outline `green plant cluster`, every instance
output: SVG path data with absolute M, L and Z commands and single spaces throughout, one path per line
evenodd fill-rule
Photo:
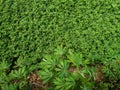
M 83 59 L 83 55 L 80 53 L 76 53 L 71 50 L 71 49 L 67 51 L 63 48 L 60 45 L 55 51 L 53 55 L 46 55 L 43 60 L 42 62 L 41 60 L 40 67 L 41 68 L 38 72 L 38 75 L 40 75 L 42 80 L 44 81 L 44 84 L 48 84 L 50 89 L 51 90 L 101 90 L 101 89 L 105 90 L 109 90 L 110 88 L 118 90 L 120 89 L 119 86 L 119 82 L 116 81 L 120 79 L 120 69 L 119 64 L 120 66 L 120 60 L 112 61 L 109 64 L 109 61 L 105 61 L 102 66 L 103 67 L 96 65 L 91 65 L 91 63 L 88 59 L 84 60 Z M 113 83 L 116 84 L 117 87 L 114 86 Z
M 0 82 L 0 86 L 2 90 L 18 90 L 16 89 L 23 90 L 27 90 L 25 89 L 31 90 L 29 85 L 30 83 L 28 80 L 28 75 L 32 73 L 35 70 L 37 70 L 37 73 L 35 73 L 39 76 L 39 80 L 43 81 L 42 82 L 40 87 L 40 90 L 101 90 L 101 89 L 105 90 L 109 90 L 109 88 L 115 89 L 118 90 L 120 89 L 119 85 L 120 73 L 120 69 L 119 64 L 120 66 L 120 61 L 118 60 L 114 60 L 110 62 L 108 61 L 106 61 L 102 63 L 102 67 L 97 67 L 98 65 L 91 64 L 91 63 L 88 59 L 84 60 L 83 55 L 80 53 L 76 53 L 72 50 L 71 49 L 67 50 L 61 46 L 59 46 L 54 50 L 54 53 L 47 55 L 45 55 L 41 62 L 37 63 L 38 64 L 26 65 L 20 63 L 24 61 L 25 60 L 16 61 L 12 71 L 9 73 L 7 73 L 10 65 L 7 62 L 3 61 L 0 64 Z M 47 88 L 46 86 L 47 84 Z
M 12 88 L 18 88 L 20 89 L 26 85 L 27 75 L 36 69 L 40 68 L 44 69 L 44 66 L 42 67 L 41 63 L 44 63 L 46 65 L 45 70 L 48 71 L 43 72 L 43 76 L 48 72 L 50 76 L 46 78 L 43 77 L 44 82 L 48 82 L 51 78 L 56 77 L 51 81 L 55 83 L 53 83 L 53 87 L 67 89 L 81 88 L 82 89 L 85 87 L 83 82 L 86 82 L 90 79 L 83 81 L 82 77 L 78 77 L 80 81 L 76 85 L 76 79 L 70 72 L 66 71 L 69 67 L 71 62 L 75 67 L 76 65 L 78 72 L 80 67 L 75 64 L 79 64 L 83 67 L 87 67 L 90 71 L 88 75 L 92 72 L 89 65 L 93 66 L 98 66 L 96 65 L 102 64 L 102 70 L 108 80 L 106 80 L 107 84 L 103 83 L 96 86 L 100 87 L 104 86 L 104 88 L 111 84 L 111 88 L 115 86 L 116 88 L 120 87 L 119 84 L 117 84 L 120 79 L 120 19 L 120 0 L 60 0 L 0 0 L 0 87 L 4 90 L 16 90 Z M 59 52 L 57 51 L 53 52 L 59 45 L 64 47 L 66 52 L 64 56 L 61 48 L 58 48 Z M 58 63 L 56 67 L 52 67 L 48 65 L 52 62 Z M 64 83 L 69 87 L 66 88 L 61 86 L 59 82 Z M 76 61 L 71 61 L 71 58 L 74 58 L 74 54 L 77 58 Z M 69 76 L 64 80 L 59 78 L 64 77 L 64 74 Z M 69 49 L 71 49 L 75 52 L 68 53 Z M 94 83 L 88 83 L 88 84 L 94 87 Z M 57 55 L 63 56 L 65 57 L 57 57 Z M 43 58 L 45 58 L 45 60 L 41 62 Z M 81 83 L 81 86 L 76 86 Z M 57 64 L 53 63 L 53 65 L 54 66 Z M 79 58 L 79 52 L 81 56 Z M 77 61 L 81 59 L 83 61 Z M 73 83 L 71 87 L 70 83 Z M 58 74 L 59 77 L 55 76 Z M 94 78 L 93 76 L 88 76 Z M 89 66 L 87 63 L 88 60 Z
M 87 60 L 83 61 L 82 56 L 82 54 L 78 53 L 73 53 L 70 49 L 67 56 L 65 53 L 63 48 L 62 50 L 62 47 L 58 47 L 55 51 L 55 52 L 52 57 L 51 55 L 46 55 L 42 62 L 40 63 L 41 69 L 38 73 L 41 77 L 41 78 L 44 82 L 44 84 L 48 83 L 51 88 L 50 90 L 82 90 L 80 89 L 85 90 L 91 90 L 92 87 L 93 89 L 94 81 L 93 83 L 94 76 L 92 74 L 93 71 L 95 71 L 92 67 L 91 70 L 88 66 L 89 63 L 91 63 Z M 91 80 L 93 81 L 90 81 Z

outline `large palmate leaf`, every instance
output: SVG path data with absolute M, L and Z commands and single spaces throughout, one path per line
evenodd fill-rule
M 63 45 L 59 46 L 55 49 L 55 54 L 59 57 L 60 57 L 65 53 L 65 49 L 61 46 Z
M 74 78 L 70 76 L 69 77 L 63 78 L 56 78 L 53 83 L 55 84 L 56 88 L 56 90 L 65 90 L 74 89 L 76 83 L 75 82 Z
M 9 69 L 10 64 L 6 61 L 4 59 L 1 63 L 0 61 L 0 72 L 4 71 L 8 69 Z
M 3 84 L 1 88 L 3 90 L 17 90 L 18 88 L 18 84 L 13 84 L 7 85 Z
M 16 78 L 20 79 L 26 76 L 27 73 L 26 68 L 27 67 L 23 67 L 21 68 L 17 69 L 19 70 L 13 70 L 10 74 L 11 79 L 12 78 Z
M 43 60 L 40 64 L 40 67 L 44 69 L 45 68 L 46 70 L 46 68 L 51 70 L 55 68 L 55 67 L 58 63 L 58 60 L 55 58 L 53 58 L 54 56 L 53 57 L 49 55 L 46 55 L 44 60 L 43 58 Z
M 72 64 L 78 67 L 83 64 L 82 58 L 82 54 L 78 53 L 72 53 L 69 49 L 69 53 L 68 58 L 69 59 L 71 63 L 74 63 Z
M 69 63 L 68 62 L 64 60 L 65 61 L 60 61 L 60 62 L 55 69 L 57 73 L 58 76 L 63 77 L 67 77 L 69 74 L 68 70 L 69 66 Z
M 54 74 L 48 70 L 46 69 L 44 70 L 42 70 L 38 72 L 38 75 L 40 75 L 41 79 L 44 80 L 44 84 L 45 83 L 49 82 L 52 78 Z

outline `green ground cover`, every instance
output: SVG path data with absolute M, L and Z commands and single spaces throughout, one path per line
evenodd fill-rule
M 51 80 L 45 77 L 43 80 L 48 84 L 48 88 L 64 90 L 73 89 L 71 90 L 93 90 L 98 90 L 98 88 L 102 88 L 105 90 L 109 90 L 110 88 L 116 90 L 120 90 L 120 30 L 120 0 L 62 0 L 0 0 L 0 88 L 3 90 L 17 90 L 16 88 L 20 89 L 27 85 L 28 85 L 26 77 L 33 71 L 37 69 L 40 75 L 44 77 L 44 74 L 41 75 L 40 72 L 44 73 L 44 69 L 50 71 L 47 73 L 54 73 L 53 76 L 58 79 L 52 79 L 53 83 L 49 83 Z M 54 75 L 61 70 L 56 71 L 52 70 L 47 67 L 47 63 L 45 64 L 46 68 L 41 67 L 41 63 L 44 63 L 43 58 L 46 58 L 46 54 L 51 56 L 53 61 L 55 59 L 60 61 L 66 59 L 70 62 L 67 63 L 70 68 L 71 62 L 75 68 L 79 67 L 73 61 L 69 61 L 71 56 L 75 62 L 79 62 L 81 57 L 77 54 L 82 54 L 82 61 L 89 61 L 89 63 L 83 65 L 83 62 L 81 67 L 87 67 L 89 72 L 94 72 L 89 69 L 91 68 L 95 68 L 101 65 L 102 67 L 102 72 L 104 73 L 105 79 L 96 83 L 93 79 L 89 79 L 94 81 L 87 84 L 93 88 L 86 89 L 87 87 L 82 83 L 82 86 L 79 86 L 78 80 L 69 78 L 66 80 L 75 80 L 75 85 L 68 84 L 68 88 L 63 88 L 66 87 L 58 84 L 60 83 L 56 83 L 57 80 L 62 83 L 66 81 L 60 81 L 61 77 L 54 76 Z M 80 82 L 87 82 L 80 78 Z M 71 55 L 69 52 L 71 49 L 73 52 Z M 61 63 L 67 64 L 66 61 Z M 74 53 L 78 61 L 74 57 Z M 52 76 L 48 76 L 49 78 Z M 94 84 L 90 84 L 94 82 Z

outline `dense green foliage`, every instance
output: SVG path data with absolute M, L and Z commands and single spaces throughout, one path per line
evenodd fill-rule
M 119 82 L 116 81 L 120 79 L 120 60 L 112 61 L 107 61 L 103 62 L 103 65 L 91 65 L 91 63 L 88 59 L 84 60 L 83 59 L 83 55 L 80 53 L 73 53 L 73 51 L 71 50 L 65 51 L 65 49 L 60 46 L 59 48 L 58 46 L 56 50 L 55 48 L 55 51 L 53 55 L 46 55 L 42 62 L 41 60 L 40 66 L 41 70 L 40 69 L 38 73 L 41 77 L 41 79 L 45 82 L 43 83 L 48 83 L 52 88 L 49 90 L 103 90 L 109 90 L 112 86 L 111 86 L 113 82 L 116 82 L 116 86 L 118 84 L 119 86 Z M 118 85 L 117 88 L 115 88 L 113 85 L 114 88 L 111 89 L 118 89 L 119 90 L 120 88 Z M 99 82 L 98 84 L 96 83 Z M 68 53 L 65 53 L 66 52 Z M 99 86 L 100 85 L 102 86 Z
M 102 65 L 102 72 L 104 73 L 106 80 L 99 83 L 95 83 L 94 79 L 90 79 L 91 83 L 87 83 L 97 90 L 101 87 L 107 90 L 108 90 L 108 87 L 115 88 L 119 90 L 120 88 L 119 82 L 120 78 L 120 0 L 61 0 L 0 0 L 0 87 L 4 90 L 15 90 L 16 87 L 20 89 L 25 86 L 26 86 L 27 82 L 27 75 L 36 69 L 40 69 L 40 73 L 45 68 L 46 72 L 50 73 L 51 76 L 47 77 L 47 79 L 43 77 L 44 82 L 48 83 L 50 78 L 54 74 L 63 75 L 68 72 L 67 70 L 71 63 L 75 64 L 74 66 L 80 68 L 74 63 L 81 64 L 81 61 L 79 61 L 81 57 L 76 56 L 82 55 L 82 61 L 86 63 L 89 62 L 87 65 L 82 63 L 82 67 L 88 67 L 89 71 L 93 73 L 92 68 L 96 69 L 97 66 Z M 48 65 L 49 61 L 45 63 L 40 61 L 48 55 L 48 56 L 52 57 L 51 62 L 58 60 L 58 64 L 59 70 L 58 68 L 56 72 L 56 67 L 52 67 Z M 67 84 L 69 88 L 75 89 L 79 87 L 79 83 L 76 83 L 76 78 L 70 77 L 66 79 L 74 86 L 71 86 L 71 84 Z M 52 79 L 53 84 L 51 87 L 62 88 L 64 90 L 64 86 L 59 86 L 57 80 L 63 84 L 64 80 L 59 78 L 61 77 L 53 76 L 57 79 Z M 78 61 L 72 62 L 65 62 L 71 60 L 70 57 L 74 57 L 74 53 Z M 83 80 L 79 78 L 81 85 L 79 89 L 83 89 L 84 87 Z M 64 46 L 64 56 L 61 48 L 55 49 L 57 48 L 57 46 Z M 72 49 L 74 52 L 70 55 L 69 49 Z M 65 65 L 65 71 L 62 69 L 61 65 Z M 60 59 L 58 55 L 62 55 L 65 57 Z M 46 66 L 41 67 L 41 63 Z M 95 76 L 93 74 L 90 78 Z M 58 50 L 55 53 L 54 50 Z M 43 75 L 44 77 L 44 70 Z M 48 60 L 50 59 L 45 59 Z M 70 75 L 72 74 L 67 74 Z
M 70 50 L 68 51 L 68 55 L 65 55 L 64 53 L 64 49 L 63 49 L 60 47 L 59 46 L 56 50 L 56 52 L 52 55 L 54 56 L 46 55 L 44 60 L 43 58 L 43 60 L 40 64 L 41 68 L 42 68 L 38 73 L 44 81 L 44 83 L 50 83 L 48 84 L 52 86 L 51 90 L 82 90 L 80 89 L 86 90 L 90 90 L 92 89 L 94 84 L 93 80 L 95 75 L 93 77 L 93 72 L 95 72 L 94 68 L 90 67 L 92 68 L 87 67 L 89 66 L 87 65 L 91 63 L 87 60 L 83 60 L 82 54 L 78 53 L 79 54 L 75 53 L 74 53 Z M 58 52 L 62 52 L 62 54 L 60 53 Z

